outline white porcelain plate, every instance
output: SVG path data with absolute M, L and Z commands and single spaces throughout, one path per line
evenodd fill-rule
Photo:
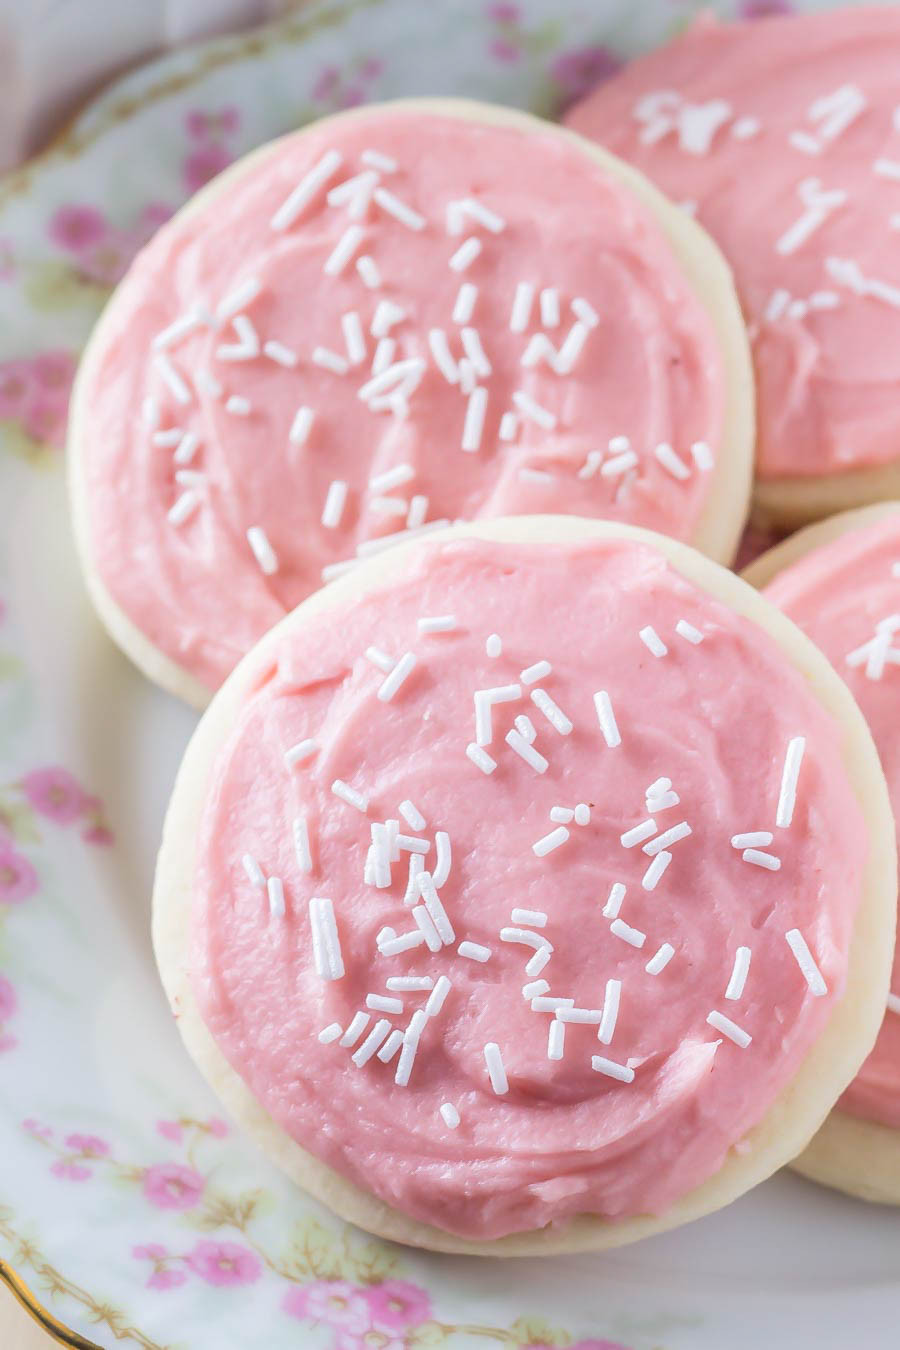
M 388 95 L 447 92 L 519 104 L 550 114 L 629 54 L 665 37 L 695 6 L 671 1 L 531 0 L 526 4 L 457 0 L 335 0 L 304 6 L 277 27 L 181 53 L 130 75 L 85 112 L 45 156 L 0 185 L 0 1255 L 72 1333 L 68 1343 L 199 1350 L 304 1347 L 344 1350 L 405 1350 L 409 1347 L 577 1346 L 584 1350 L 758 1350 L 759 1345 L 844 1350 L 859 1331 L 871 1347 L 898 1344 L 900 1215 L 862 1206 L 784 1174 L 718 1216 L 611 1256 L 500 1263 L 428 1256 L 370 1241 L 297 1193 L 223 1119 L 182 1049 L 156 980 L 147 932 L 152 870 L 164 805 L 195 715 L 150 688 L 111 646 L 89 612 L 76 572 L 69 535 L 60 447 L 73 364 L 101 303 L 141 241 L 202 182 L 252 146 L 325 111 Z

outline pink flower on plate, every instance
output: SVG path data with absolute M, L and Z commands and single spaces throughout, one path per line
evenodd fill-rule
M 519 59 L 519 50 L 514 44 L 504 39 L 495 39 L 489 45 L 489 52 L 493 59 L 502 63 L 513 63 Z
M 132 1256 L 137 1259 L 146 1259 L 156 1261 L 164 1260 L 168 1256 L 168 1252 L 166 1248 L 158 1244 L 147 1244 L 132 1247 Z
M 33 389 L 31 362 L 26 359 L 18 359 L 0 364 L 0 419 L 12 419 L 21 417 L 24 413 L 29 396 Z
M 18 1004 L 14 988 L 8 979 L 0 975 L 0 1022 L 7 1020 L 16 1013 Z
M 747 0 L 739 8 L 739 17 L 746 19 L 755 19 L 792 13 L 793 5 L 785 0 Z
M 553 79 L 562 88 L 564 101 L 562 106 L 567 107 L 585 95 L 597 84 L 608 78 L 621 68 L 622 60 L 612 51 L 601 44 L 575 49 L 561 53 L 551 65 L 550 72 Z
M 333 1344 L 335 1350 L 407 1350 L 408 1342 L 405 1337 L 383 1332 L 375 1327 L 361 1334 L 353 1332 L 340 1331 L 337 1335 Z
M 34 441 L 60 449 L 63 444 L 67 420 L 67 408 L 65 399 L 61 404 L 57 397 L 52 398 L 39 394 L 29 403 L 22 421 L 25 432 Z
M 178 1164 L 156 1164 L 147 1168 L 143 1182 L 143 1193 L 151 1203 L 162 1209 L 187 1210 L 197 1206 L 205 1188 L 205 1178 L 195 1170 Z
M 184 162 L 182 168 L 182 179 L 189 192 L 195 192 L 216 176 L 232 162 L 234 156 L 221 143 L 210 143 L 202 146 L 191 153 Z
M 344 1281 L 317 1281 L 308 1285 L 291 1289 L 284 1298 L 282 1308 L 294 1317 L 323 1322 L 332 1327 L 341 1329 L 350 1334 L 359 1334 L 370 1330 L 372 1325 L 371 1313 L 365 1291 Z
M 75 1152 L 86 1156 L 98 1158 L 108 1156 L 110 1152 L 110 1145 L 104 1140 L 97 1136 L 74 1133 L 66 1137 L 64 1141 L 66 1147 Z
M 183 1138 L 183 1127 L 176 1121 L 169 1121 L 161 1120 L 156 1123 L 157 1132 L 163 1137 L 175 1143 L 181 1143 Z
M 313 86 L 311 93 L 312 100 L 319 102 L 325 101 L 335 93 L 340 82 L 340 71 L 335 67 L 328 66 L 321 70 Z
M 430 1298 L 424 1290 L 408 1282 L 399 1280 L 388 1280 L 365 1291 L 374 1327 L 384 1331 L 401 1331 L 427 1320 L 431 1312 Z
M 81 832 L 81 836 L 84 841 L 92 845 L 100 847 L 106 847 L 111 846 L 114 842 L 114 834 L 107 826 L 100 824 L 95 824 L 85 829 Z
M 74 353 L 63 349 L 55 349 L 38 354 L 30 361 L 31 371 L 38 385 L 49 391 L 63 394 L 67 396 L 73 379 L 77 363 Z
M 185 1259 L 191 1270 L 210 1285 L 219 1286 L 230 1286 L 255 1282 L 262 1274 L 262 1263 L 255 1253 L 234 1243 L 200 1240 Z
M 57 246 L 70 253 L 77 255 L 94 248 L 106 238 L 109 228 L 108 224 L 102 213 L 92 207 L 71 204 L 60 207 L 49 221 L 48 231 L 50 238 Z
M 146 1287 L 163 1291 L 178 1287 L 186 1282 L 187 1276 L 185 1272 L 177 1269 L 157 1269 L 152 1272 L 146 1282 Z
M 498 23 L 514 23 L 519 19 L 520 13 L 518 4 L 505 2 L 505 0 L 497 0 L 499 1 L 488 5 L 487 14 L 490 19 Z
M 216 137 L 232 135 L 239 130 L 241 118 L 239 109 L 234 105 L 229 105 L 216 112 L 207 112 L 200 110 L 192 110 L 186 115 L 185 124 L 189 135 L 193 140 L 205 141 Z
M 52 1128 L 42 1124 L 33 1118 L 30 1117 L 23 1120 L 22 1124 L 22 1128 L 36 1138 L 47 1140 L 51 1138 L 54 1132 Z
M 51 1165 L 50 1170 L 52 1174 L 60 1178 L 73 1181 L 84 1181 L 92 1177 L 91 1169 L 77 1163 L 60 1160 Z
M 207 1128 L 210 1134 L 217 1138 L 221 1139 L 227 1137 L 229 1132 L 229 1128 L 226 1122 L 220 1118 L 214 1117 L 207 1120 Z
M 49 767 L 32 771 L 21 780 L 21 788 L 32 807 L 41 815 L 59 824 L 68 824 L 82 817 L 89 808 L 91 800 L 71 773 L 60 767 Z
M 35 893 L 39 885 L 38 875 L 30 861 L 13 847 L 0 841 L 0 903 L 15 904 L 23 902 Z

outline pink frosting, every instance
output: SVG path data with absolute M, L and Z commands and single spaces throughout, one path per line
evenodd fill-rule
M 694 298 L 663 234 L 645 209 L 573 143 L 559 136 L 390 107 L 340 119 L 288 138 L 219 195 L 164 228 L 139 258 L 115 295 L 86 393 L 91 419 L 80 428 L 89 494 L 91 551 L 103 583 L 116 602 L 157 647 L 212 689 L 266 630 L 320 584 L 324 569 L 354 556 L 359 544 L 406 528 L 408 519 L 439 520 L 550 511 L 619 518 L 691 539 L 708 496 L 710 475 L 693 462 L 690 447 L 698 440 L 717 450 L 722 435 L 724 375 L 709 316 Z M 179 404 L 151 362 L 152 338 L 199 302 L 213 310 L 248 279 L 261 288 L 242 308 L 261 344 L 274 339 L 299 357 L 293 369 L 264 354 L 238 362 L 218 359 L 216 349 L 243 345 L 230 323 L 216 330 L 202 323 L 166 350 L 187 385 L 188 403 Z M 423 359 L 427 368 L 403 415 L 372 409 L 356 393 L 370 378 L 376 343 L 369 330 L 382 300 L 404 311 L 390 328 L 395 361 Z M 462 328 L 474 329 L 490 366 L 474 376 L 488 397 L 478 452 L 461 449 L 470 396 L 443 376 L 429 347 L 429 330 L 443 329 L 455 364 L 463 355 Z M 421 214 L 424 229 L 409 228 L 360 189 L 348 201 L 329 206 L 326 192 L 365 172 L 381 175 L 379 188 Z M 291 191 L 330 149 L 343 161 L 287 230 L 269 224 Z M 580 314 L 588 317 L 584 344 L 568 375 L 520 360 L 537 333 L 559 350 Z M 311 361 L 319 345 L 346 359 L 342 315 L 359 315 L 365 358 L 342 376 Z M 152 440 L 174 426 L 196 436 L 199 447 L 187 470 L 203 475 L 197 483 L 175 481 L 176 448 Z M 501 439 L 501 421 L 522 390 L 556 421 L 551 428 L 521 414 L 510 440 Z M 349 228 L 363 229 L 356 253 L 337 276 L 323 268 Z M 509 331 L 519 281 L 537 287 L 523 333 Z M 598 463 L 628 452 L 606 448 L 614 437 L 629 437 L 635 464 L 605 476 Z M 335 528 L 321 524 L 329 486 L 346 482 L 347 496 Z M 261 527 L 274 553 L 278 570 L 263 572 L 246 535 Z M 181 524 L 166 516 L 185 491 L 197 491 L 200 505 Z M 452 320 L 461 286 L 478 288 L 468 323 Z M 304 405 L 315 413 L 305 444 L 290 441 L 296 413 Z M 657 444 L 671 444 L 685 467 L 683 478 L 654 457 Z M 363 153 L 374 148 L 399 163 L 395 173 L 368 168 Z M 372 258 L 382 283 L 368 288 L 353 263 L 358 256 Z M 470 238 L 481 251 L 461 271 L 447 263 Z M 148 394 L 158 402 L 160 428 L 146 425 L 140 411 Z M 410 476 L 393 486 L 378 487 L 377 476 L 406 464 Z M 219 398 L 191 383 L 204 370 L 223 386 Z M 451 209 L 449 233 L 447 205 L 472 199 L 489 220 Z M 227 411 L 230 396 L 250 400 L 250 413 Z
M 900 806 L 900 738 L 897 715 L 900 643 L 885 639 L 885 651 L 892 653 L 882 666 L 875 647 L 874 663 L 849 664 L 846 657 L 876 637 L 878 622 L 900 611 L 900 576 L 893 570 L 900 565 L 900 511 L 893 517 L 862 526 L 817 549 L 782 571 L 766 589 L 766 596 L 786 612 L 817 643 L 849 685 L 868 722 L 877 746 L 895 810 Z M 847 1112 L 900 1128 L 900 1002 L 896 1008 L 887 1010 L 875 1047 L 839 1104 Z M 894 958 L 892 988 L 900 995 L 900 959 Z
M 825 475 L 897 461 L 900 432 L 900 272 L 897 229 L 900 224 L 900 120 L 896 71 L 900 62 L 900 8 L 857 8 L 726 25 L 704 16 L 676 41 L 634 63 L 586 99 L 569 117 L 570 124 L 640 167 L 677 201 L 686 203 L 717 240 L 732 265 L 753 340 L 759 402 L 758 473 L 763 478 Z M 813 202 L 814 193 L 839 194 Z
M 245 701 L 215 764 L 200 834 L 192 916 L 192 981 L 202 1015 L 226 1057 L 274 1119 L 305 1149 L 397 1209 L 454 1233 L 481 1239 L 538 1228 L 586 1211 L 613 1219 L 665 1209 L 716 1171 L 791 1079 L 840 997 L 867 845 L 865 823 L 843 771 L 837 729 L 770 637 L 684 580 L 652 547 L 623 540 L 564 547 L 466 541 L 422 545 L 398 580 L 320 615 L 279 641 L 276 657 Z M 453 984 L 441 1011 L 427 1021 L 406 1087 L 395 1083 L 397 1060 L 354 1066 L 349 1048 L 317 1039 L 330 1023 L 346 1028 L 369 994 L 390 996 L 388 977 L 445 975 Z M 455 935 L 450 946 L 379 955 L 375 938 L 386 924 L 401 936 L 417 926 L 404 902 L 409 869 L 403 852 L 383 890 L 363 881 L 372 824 L 400 818 L 402 831 L 430 841 L 425 864 L 435 870 L 438 830 L 450 838 L 452 865 L 438 893 Z M 523 992 L 532 947 L 499 937 L 509 924 L 545 934 L 554 950 L 540 977 L 577 1007 L 600 1011 L 611 981 L 621 981 L 618 1021 L 607 1046 L 593 1024 L 567 1025 L 563 1059 L 547 1057 L 552 1012 L 533 1010 Z M 679 800 L 652 807 L 658 832 L 689 823 L 654 890 L 642 884 L 654 857 L 619 838 L 648 817 L 645 791 L 666 776 Z M 324 981 L 314 967 L 308 903 L 314 896 L 332 899 L 346 973 Z M 520 697 L 493 705 L 489 776 L 466 755 L 474 736 L 473 691 L 518 684 Z M 792 825 L 774 827 L 787 744 L 806 736 Z M 370 646 L 417 661 L 390 701 L 377 697 L 387 675 L 363 655 Z M 276 918 L 242 863 L 245 853 L 284 884 L 286 914 Z M 773 830 L 777 872 L 745 860 L 732 835 Z M 803 935 L 828 988 L 814 997 L 785 938 L 795 928 Z M 519 716 L 531 717 L 545 773 L 526 762 L 505 737 Z M 529 693 L 542 688 L 575 726 L 569 735 L 554 729 Z M 621 744 L 609 746 L 593 704 L 597 692 L 608 693 Z M 313 872 L 301 871 L 292 841 L 292 820 L 306 819 Z M 742 996 L 725 997 L 739 946 L 752 951 Z M 370 1013 L 404 1029 L 429 994 L 404 993 L 402 1013 Z M 744 1049 L 707 1023 L 710 1011 L 722 1013 L 753 1038 Z M 510 1090 L 493 1092 L 483 1049 L 496 1043 Z M 616 882 L 626 887 L 618 916 L 636 947 L 603 910 Z M 587 805 L 590 823 L 555 823 L 551 808 Z M 366 815 L 333 794 L 338 779 L 369 799 Z M 592 1066 L 597 1054 L 634 1073 L 621 1083 Z M 418 633 L 418 618 L 450 615 L 453 631 Z M 318 749 L 291 769 L 283 753 L 311 737 Z M 408 798 L 427 821 L 419 830 L 403 823 L 399 805 Z M 638 634 L 651 623 L 668 652 L 654 657 Z M 461 940 L 491 949 L 484 965 L 455 951 Z M 540 857 L 532 846 L 556 829 L 569 836 Z M 644 969 L 667 942 L 675 952 L 658 975 Z M 515 908 L 547 913 L 544 929 L 513 913 Z M 552 666 L 530 684 L 519 673 L 544 660 Z M 462 1119 L 452 1130 L 439 1112 L 447 1102 Z M 503 639 L 499 657 L 486 654 L 491 633 Z

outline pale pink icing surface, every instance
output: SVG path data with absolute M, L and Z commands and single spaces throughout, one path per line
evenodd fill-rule
M 849 665 L 846 657 L 876 637 L 878 622 L 900 611 L 900 577 L 891 570 L 900 564 L 900 510 L 896 516 L 858 528 L 817 549 L 781 572 L 765 590 L 767 597 L 785 611 L 815 641 L 849 685 L 872 730 L 896 812 L 900 802 L 900 730 L 898 726 L 899 642 L 887 643 L 892 654 L 879 673 L 879 661 L 867 675 L 867 664 Z M 839 1101 L 842 1110 L 900 1128 L 900 1014 L 888 1009 L 875 1046 L 855 1080 Z M 900 995 L 900 959 L 894 958 L 892 989 Z
M 138 259 L 117 292 L 88 394 L 91 420 L 82 428 L 90 517 L 90 548 L 104 586 L 142 633 L 204 684 L 215 688 L 261 634 L 321 583 L 323 569 L 352 557 L 361 542 L 405 528 L 413 497 L 426 497 L 426 521 L 539 512 L 615 517 L 690 540 L 708 497 L 710 474 L 693 463 L 690 446 L 700 439 L 718 451 L 723 425 L 724 375 L 711 320 L 690 291 L 664 235 L 645 209 L 573 144 L 558 136 L 414 111 L 375 108 L 287 138 L 213 200 L 164 228 Z M 220 360 L 216 349 L 240 342 L 232 328 L 202 325 L 167 349 L 173 366 L 188 382 L 190 401 L 180 406 L 151 364 L 151 339 L 198 302 L 215 307 L 249 278 L 260 282 L 260 294 L 243 308 L 261 344 L 274 339 L 298 354 L 294 369 L 264 355 L 241 361 Z M 376 344 L 369 331 L 379 304 L 387 299 L 405 312 L 391 328 L 396 360 L 423 358 L 427 368 L 402 418 L 356 397 L 370 375 Z M 455 362 L 463 356 L 462 327 L 475 328 L 492 370 L 476 379 L 488 392 L 480 450 L 461 450 L 469 396 L 443 377 L 429 349 L 429 330 L 443 329 Z M 398 171 L 381 175 L 380 186 L 425 217 L 424 229 L 409 229 L 372 200 L 354 220 L 348 203 L 328 206 L 326 192 L 366 170 L 362 152 L 372 148 L 397 160 Z M 197 436 L 200 507 L 178 526 L 166 516 L 186 487 L 175 480 L 174 448 L 154 444 L 140 411 L 148 393 L 159 401 L 162 431 L 177 426 Z M 541 330 L 558 350 L 578 319 L 570 304 L 584 298 L 599 316 L 569 374 L 520 364 L 527 345 Z M 269 222 L 289 193 L 328 150 L 338 150 L 343 162 L 288 230 L 274 230 Z M 341 376 L 312 363 L 317 345 L 346 357 L 341 318 L 358 313 L 365 340 L 365 360 Z M 373 258 L 383 284 L 368 289 L 351 261 L 336 277 L 322 269 L 349 226 L 364 231 L 356 254 Z M 522 417 L 511 441 L 499 439 L 501 419 L 521 389 L 557 420 L 552 430 Z M 620 435 L 629 437 L 637 459 L 632 470 L 606 477 L 587 457 Z M 473 197 L 506 225 L 496 233 L 468 215 L 459 234 L 447 232 L 447 204 Z M 277 572 L 265 575 L 248 545 L 247 530 L 262 527 L 278 560 Z M 524 332 L 509 331 L 518 282 L 537 287 Z M 348 484 L 346 503 L 336 529 L 320 523 L 330 485 Z M 689 471 L 681 481 L 651 453 L 661 442 L 671 443 Z M 314 420 L 305 445 L 290 442 L 289 432 L 299 407 L 312 408 Z M 380 491 L 369 480 L 399 465 L 413 466 L 409 481 Z M 452 320 L 462 284 L 478 287 L 469 324 Z M 541 288 L 558 291 L 559 323 L 542 327 Z M 462 272 L 447 264 L 470 236 L 482 250 Z M 195 389 L 191 378 L 204 369 L 223 385 L 221 398 Z M 251 401 L 249 416 L 226 411 L 231 395 Z M 390 497 L 398 514 L 377 514 L 375 497 Z
M 866 826 L 841 766 L 836 728 L 768 635 L 689 584 L 651 547 L 621 541 L 564 547 L 467 541 L 423 545 L 398 581 L 317 617 L 282 639 L 272 668 L 263 672 L 216 761 L 201 830 L 192 911 L 191 978 L 202 1015 L 225 1056 L 277 1122 L 310 1153 L 413 1218 L 477 1239 L 533 1229 L 585 1211 L 613 1218 L 662 1211 L 713 1173 L 779 1095 L 822 1030 L 845 980 L 847 949 L 867 851 Z M 375 937 L 386 924 L 402 935 L 415 927 L 404 901 L 408 872 L 405 853 L 384 890 L 363 883 L 371 824 L 393 818 L 409 798 L 428 822 L 417 834 L 432 841 L 425 861 L 434 864 L 436 830 L 450 835 L 453 864 L 439 894 L 456 936 L 491 948 L 486 964 L 463 959 L 452 946 L 379 955 Z M 321 1028 L 349 1020 L 392 976 L 443 974 L 453 983 L 441 1012 L 427 1022 L 407 1087 L 394 1082 L 396 1061 L 353 1066 L 350 1049 L 316 1039 Z M 498 938 L 514 907 L 545 912 L 553 954 L 543 973 L 553 994 L 599 1010 L 609 980 L 621 980 L 620 1010 L 611 1043 L 600 1045 L 597 1025 L 568 1025 L 563 1060 L 548 1059 L 550 1013 L 534 1011 L 522 993 L 531 948 Z M 753 866 L 729 842 L 736 832 L 773 828 L 786 745 L 796 734 L 807 737 L 792 825 L 774 832 L 780 872 Z M 670 777 L 681 801 L 656 813 L 660 832 L 686 820 L 694 831 L 671 846 L 671 863 L 653 891 L 641 885 L 652 858 L 619 837 L 646 818 L 645 791 L 661 776 Z M 315 974 L 307 903 L 318 895 L 333 900 L 346 974 L 328 982 Z M 493 707 L 493 775 L 485 776 L 465 754 L 474 737 L 473 690 L 519 682 L 522 697 Z M 416 656 L 416 667 L 389 703 L 376 697 L 385 675 L 362 655 L 369 645 Z M 246 852 L 285 884 L 286 916 L 274 918 L 241 864 Z M 570 823 L 568 840 L 542 857 L 531 846 L 555 828 L 550 808 L 590 804 L 590 824 Z M 827 983 L 827 995 L 813 997 L 785 939 L 792 928 L 802 931 Z M 534 719 L 536 749 L 550 764 L 542 775 L 516 754 L 504 737 L 521 713 Z M 647 936 L 640 950 L 615 934 L 603 906 L 617 881 L 627 886 L 619 918 Z M 575 724 L 569 736 L 555 731 L 528 696 L 533 687 L 544 688 Z M 314 871 L 305 875 L 293 854 L 291 821 L 302 814 L 308 822 Z M 610 696 L 622 744 L 606 745 L 592 699 L 602 687 Z M 499 1045 L 510 1085 L 506 1096 L 493 1093 L 482 1053 L 489 1042 Z M 745 989 L 736 1001 L 724 998 L 739 945 L 753 952 Z M 754 1038 L 743 1050 L 705 1022 L 711 1009 L 725 1014 Z M 633 1081 L 621 1084 L 591 1068 L 597 1053 L 634 1069 Z M 282 752 L 310 736 L 320 747 L 314 757 L 288 770 Z M 331 793 L 336 778 L 369 797 L 365 816 Z M 455 631 L 419 636 L 418 617 L 451 614 Z M 669 648 L 666 657 L 653 657 L 637 635 L 650 622 Z M 404 1029 L 428 994 L 412 993 L 390 1023 Z M 520 671 L 545 658 L 553 667 L 535 686 L 520 683 Z M 666 941 L 676 952 L 658 976 L 644 968 Z M 452 1131 L 438 1112 L 444 1101 L 458 1107 L 462 1123 Z M 703 632 L 699 646 L 674 633 L 681 618 Z M 501 656 L 488 657 L 484 640 L 494 631 L 503 639 Z
M 900 271 L 897 230 L 900 225 L 900 122 L 897 75 L 900 58 L 900 9 L 858 8 L 725 25 L 708 16 L 697 21 L 680 39 L 637 61 L 586 99 L 568 117 L 569 124 L 635 164 L 677 201 L 695 205 L 697 217 L 721 246 L 732 267 L 751 333 L 758 387 L 758 474 L 763 478 L 824 475 L 897 461 L 900 436 Z M 819 191 L 846 193 L 845 200 L 824 205 L 825 218 L 799 243 L 787 234 L 809 211 L 799 195 L 801 183 L 817 178 Z M 851 102 L 816 105 L 848 87 L 860 96 L 858 114 L 851 117 Z M 858 265 L 858 273 L 834 275 L 828 260 Z M 892 177 L 881 176 L 873 166 L 887 160 Z M 790 137 L 800 132 L 800 149 Z

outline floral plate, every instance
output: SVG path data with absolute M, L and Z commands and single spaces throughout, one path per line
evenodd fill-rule
M 465 0 L 319 0 L 272 27 L 170 56 L 127 77 L 91 106 L 42 158 L 0 183 L 0 1135 L 0 1275 L 65 1325 L 57 1334 L 70 1345 L 176 1350 L 267 1349 L 408 1350 L 412 1347 L 565 1346 L 587 1350 L 753 1350 L 761 1344 L 839 1350 L 864 1326 L 870 1345 L 894 1345 L 900 1301 L 900 1215 L 861 1206 L 783 1174 L 722 1213 L 683 1230 L 607 1256 L 503 1263 L 436 1257 L 372 1241 L 302 1197 L 225 1122 L 182 1049 L 155 977 L 148 935 L 148 896 L 163 809 L 194 715 L 147 685 L 102 635 L 83 597 L 71 551 L 61 454 L 68 390 L 78 352 L 108 292 L 139 245 L 192 191 L 253 145 L 326 111 L 389 95 L 446 92 L 521 104 L 550 115 L 630 54 L 664 37 L 696 7 L 673 0 L 533 0 L 520 4 Z M 720 5 L 757 12 L 784 4 Z

